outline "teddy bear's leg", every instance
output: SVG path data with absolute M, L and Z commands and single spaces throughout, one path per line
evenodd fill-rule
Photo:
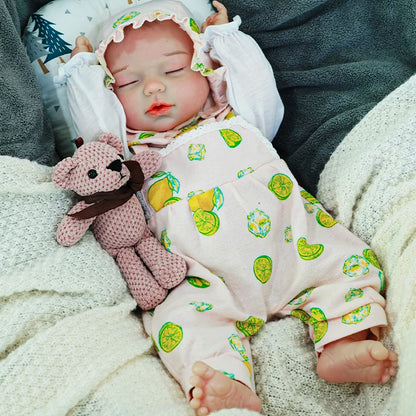
M 128 247 L 118 251 L 116 258 L 116 260 L 125 278 L 130 291 L 139 306 L 144 310 L 152 309 L 162 302 L 167 295 L 167 290 L 161 287 L 144 265 L 136 253 L 133 247 Z
M 166 250 L 164 246 L 154 237 L 150 230 L 147 229 L 141 241 L 136 245 L 136 249 L 141 258 L 151 271 L 155 278 L 162 287 L 168 289 L 173 288 L 183 281 L 186 275 L 187 269 L 185 260 L 179 256 Z

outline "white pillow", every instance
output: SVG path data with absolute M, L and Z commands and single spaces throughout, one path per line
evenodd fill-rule
M 68 61 L 76 38 L 80 34 L 88 37 L 95 48 L 100 39 L 97 39 L 101 24 L 114 14 L 129 7 L 145 3 L 151 0 L 55 0 L 45 5 L 32 15 L 24 32 L 24 36 L 27 52 L 40 85 L 43 100 L 53 127 L 56 143 L 56 149 L 61 158 L 71 156 L 76 148 L 72 141 L 76 138 L 73 125 L 69 115 L 65 85 L 55 85 L 53 78 L 58 72 L 58 67 L 63 63 Z M 181 0 L 190 11 L 198 24 L 202 24 L 206 17 L 214 11 L 209 0 Z

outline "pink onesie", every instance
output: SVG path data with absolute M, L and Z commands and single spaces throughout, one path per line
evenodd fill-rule
M 254 382 L 250 350 L 248 341 L 270 317 L 292 315 L 309 324 L 317 352 L 330 342 L 368 328 L 386 325 L 385 300 L 379 293 L 384 288 L 384 277 L 376 258 L 369 247 L 328 215 L 318 201 L 300 187 L 285 164 L 259 130 L 245 122 L 240 116 L 225 121 L 208 123 L 178 137 L 162 151 L 163 159 L 161 170 L 150 179 L 142 191 L 151 215 L 149 226 L 166 248 L 185 257 L 188 267 L 188 278 L 170 293 L 165 301 L 151 313 L 144 316 L 145 328 L 152 337 L 161 359 L 186 392 L 190 389 L 189 380 L 193 363 L 200 360 L 253 388 Z

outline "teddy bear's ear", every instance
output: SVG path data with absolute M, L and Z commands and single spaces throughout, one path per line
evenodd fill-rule
M 104 133 L 98 137 L 97 141 L 103 143 L 107 144 L 113 147 L 117 150 L 118 153 L 122 154 L 123 152 L 123 145 L 119 137 L 116 136 L 111 133 Z
M 159 170 L 162 160 L 161 156 L 158 152 L 151 150 L 144 150 L 133 156 L 132 160 L 137 161 L 140 165 L 144 175 L 145 179 L 149 178 L 152 175 Z
M 72 169 L 76 167 L 77 163 L 73 158 L 67 157 L 57 164 L 54 169 L 52 176 L 52 179 L 55 184 L 63 189 L 69 189 L 70 185 L 70 178 Z

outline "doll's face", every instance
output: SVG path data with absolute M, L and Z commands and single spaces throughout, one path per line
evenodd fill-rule
M 191 62 L 194 50 L 192 41 L 186 33 L 175 23 L 169 20 L 146 23 L 139 29 L 134 29 L 130 27 L 125 30 L 125 37 L 121 43 L 110 43 L 105 54 L 107 64 L 115 79 L 114 90 L 124 109 L 126 116 L 127 127 L 134 130 L 163 132 L 170 130 L 190 119 L 201 110 L 209 95 L 209 85 L 207 79 L 198 72 L 191 70 Z

